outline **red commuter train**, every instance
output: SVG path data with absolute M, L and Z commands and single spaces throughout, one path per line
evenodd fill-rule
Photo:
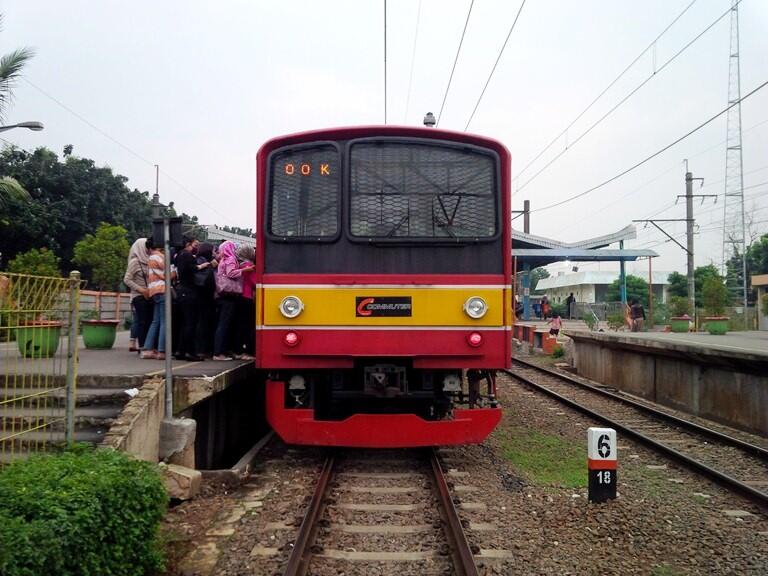
M 406 447 L 480 443 L 498 424 L 502 413 L 495 397 L 495 371 L 511 366 L 512 287 L 511 282 L 510 153 L 500 142 L 482 137 L 430 128 L 381 126 L 326 129 L 283 136 L 267 141 L 257 154 L 257 324 L 256 367 L 266 375 L 266 417 L 277 434 L 288 444 L 358 447 Z

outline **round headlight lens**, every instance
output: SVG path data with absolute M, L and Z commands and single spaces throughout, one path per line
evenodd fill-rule
M 287 296 L 281 301 L 280 308 L 281 313 L 287 318 L 295 318 L 301 313 L 304 307 L 302 302 L 297 296 Z
M 464 305 L 464 310 L 467 315 L 474 319 L 482 318 L 487 313 L 487 305 L 484 299 L 480 297 L 475 296 L 468 298 Z

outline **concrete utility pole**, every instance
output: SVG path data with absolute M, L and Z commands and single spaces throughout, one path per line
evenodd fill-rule
M 688 292 L 691 310 L 695 312 L 695 291 L 694 268 L 694 230 L 693 207 L 693 177 L 691 172 L 687 171 L 685 179 L 686 185 L 686 220 L 687 274 Z

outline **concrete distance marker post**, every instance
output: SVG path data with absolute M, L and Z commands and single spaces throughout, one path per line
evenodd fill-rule
M 608 428 L 589 427 L 588 432 L 588 497 L 590 502 L 604 502 L 610 499 L 615 499 L 617 492 L 617 446 L 615 430 Z

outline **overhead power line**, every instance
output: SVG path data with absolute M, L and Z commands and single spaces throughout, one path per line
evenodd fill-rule
M 647 84 L 685 52 L 702 37 L 724 18 L 730 13 L 730 8 L 715 20 L 668 59 L 659 67 L 654 69 L 653 73 L 651 74 L 628 93 L 616 104 L 593 123 L 574 140 L 566 145 L 559 153 L 550 160 L 522 185 L 517 188 L 518 193 L 528 185 L 585 137 Z
M 86 118 L 40 87 L 26 78 L 22 78 L 23 81 L 88 126 L 139 160 L 153 167 L 157 164 L 115 138 L 91 122 Z M 228 219 L 227 217 L 213 206 L 194 193 L 175 178 L 161 168 L 160 173 L 175 184 L 180 189 L 223 218 Z
M 599 189 L 631 172 L 676 145 L 712 122 L 727 112 L 728 110 L 742 102 L 756 93 L 767 85 L 768 81 L 765 81 L 744 96 L 730 104 L 725 108 L 696 127 L 667 145 L 630 167 L 597 185 L 577 194 L 557 202 L 532 211 L 533 212 L 538 212 L 550 209 L 565 204 L 582 197 L 594 191 Z
M 471 14 L 474 3 L 474 0 L 471 0 L 464 26 L 451 71 L 439 113 L 437 118 L 436 125 L 437 127 L 439 125 L 450 88 L 452 80 L 459 57 Z
M 502 56 L 509 39 L 519 18 L 525 4 L 526 0 L 523 0 L 518 10 L 514 20 L 493 66 L 484 86 L 470 116 L 465 126 L 464 131 L 466 132 L 477 110 Z
M 524 167 L 516 177 L 520 176 L 534 163 L 554 144 L 588 111 L 635 65 L 649 50 L 655 46 L 657 42 L 698 0 L 694 0 L 686 6 L 684 10 L 653 39 L 625 68 L 619 75 L 615 78 L 592 100 L 588 106 L 584 109 L 556 136 Z
M 405 124 L 407 121 L 410 104 L 411 93 L 413 80 L 413 76 L 415 64 L 415 58 L 416 54 L 419 30 L 422 0 L 419 0 L 417 10 L 416 22 L 414 36 L 412 52 L 412 58 L 410 68 L 409 79 L 406 102 L 404 120 Z

